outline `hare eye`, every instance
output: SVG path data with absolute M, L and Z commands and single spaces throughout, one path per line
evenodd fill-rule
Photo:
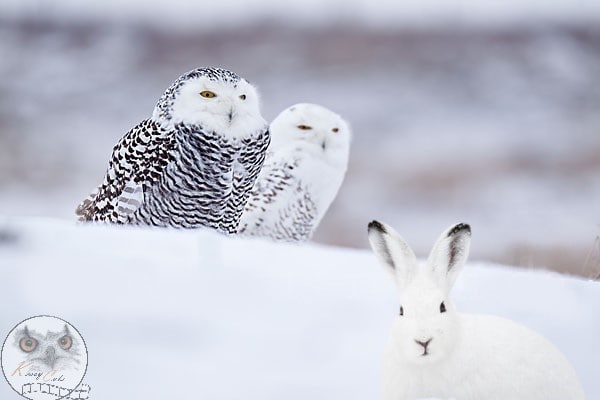
M 400 306 L 400 310 L 399 315 L 402 316 L 404 315 L 404 311 L 402 306 Z
M 442 313 L 446 312 L 446 307 L 443 301 L 440 305 L 440 313 Z

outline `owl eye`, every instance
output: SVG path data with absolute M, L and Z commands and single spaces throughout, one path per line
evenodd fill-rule
M 339 128 L 336 127 L 331 130 L 335 133 L 337 133 L 339 130 Z
M 298 125 L 297 128 L 301 130 L 311 130 L 312 128 L 311 126 L 300 124 L 302 125 Z
M 73 342 L 71 336 L 67 335 L 65 335 L 59 339 L 58 342 L 59 346 L 64 350 L 69 350 L 72 346 Z
M 246 99 L 246 95 L 244 94 L 243 94 L 238 97 L 242 100 L 245 100 Z
M 201 96 L 207 98 L 213 98 L 217 96 L 214 92 L 205 90 L 207 91 L 205 91 L 200 92 L 200 94 Z
M 19 342 L 19 346 L 21 350 L 27 353 L 29 353 L 33 351 L 37 348 L 39 342 L 35 339 L 30 337 L 23 337 Z

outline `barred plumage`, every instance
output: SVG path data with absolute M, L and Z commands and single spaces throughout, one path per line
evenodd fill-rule
M 268 237 L 276 240 L 289 241 L 304 241 L 310 238 L 318 222 L 319 211 L 317 205 L 311 196 L 310 184 L 305 184 L 295 176 L 295 172 L 302 162 L 300 154 L 295 159 L 289 160 L 277 157 L 269 153 L 269 160 L 264 164 L 263 169 L 251 193 L 250 199 L 246 205 L 239 229 L 239 233 L 243 235 L 262 237 Z
M 292 241 L 305 241 L 310 239 L 341 186 L 347 167 L 350 139 L 349 125 L 339 116 L 323 107 L 312 104 L 298 104 L 283 111 L 271 124 L 272 141 L 262 170 L 252 190 L 238 229 L 239 234 L 249 236 L 268 237 L 275 240 Z
M 81 203 L 76 212 L 80 220 L 188 228 L 205 226 L 229 233 L 235 233 L 250 191 L 262 166 L 270 137 L 267 126 L 258 109 L 258 97 L 254 88 L 244 80 L 229 71 L 212 68 L 194 70 L 182 76 L 166 91 L 157 104 L 152 119 L 143 121 L 125 135 L 115 146 L 104 181 L 93 194 Z

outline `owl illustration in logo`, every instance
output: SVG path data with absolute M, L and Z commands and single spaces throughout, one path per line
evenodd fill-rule
M 15 345 L 25 357 L 24 360 L 28 362 L 28 366 L 32 369 L 41 370 L 54 370 L 58 371 L 69 370 L 79 370 L 81 366 L 81 346 L 80 341 L 76 335 L 72 335 L 66 323 L 63 330 L 59 331 L 48 331 L 44 336 L 34 330 L 30 330 L 27 326 L 15 332 Z

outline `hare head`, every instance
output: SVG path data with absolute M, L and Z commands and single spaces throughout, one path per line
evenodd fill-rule
M 373 251 L 388 270 L 392 273 L 400 291 L 400 308 L 393 327 L 391 341 L 392 348 L 398 359 L 415 365 L 427 365 L 439 362 L 451 354 L 460 333 L 459 320 L 453 305 L 448 296 L 453 285 L 468 256 L 471 228 L 466 224 L 457 224 L 447 229 L 436 242 L 425 265 L 419 266 L 414 253 L 408 245 L 393 228 L 377 221 L 372 221 L 368 227 L 368 236 Z

